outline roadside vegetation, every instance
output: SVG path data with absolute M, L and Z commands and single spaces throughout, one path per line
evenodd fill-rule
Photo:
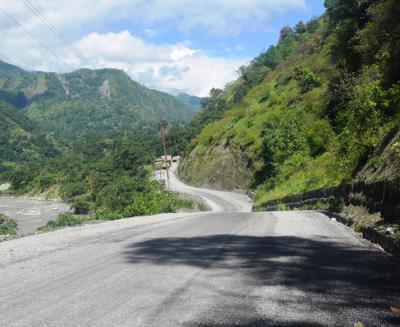
M 43 226 L 38 228 L 38 231 L 40 231 L 44 232 L 54 230 L 60 228 L 77 226 L 82 224 L 85 222 L 92 220 L 91 217 L 86 217 L 76 216 L 70 213 L 62 213 L 54 220 L 50 220 L 47 224 Z
M 16 222 L 5 215 L 0 213 L 0 235 L 7 235 L 5 236 L 12 235 L 16 235 L 18 231 L 18 227 Z
M 9 169 L 5 168 L 1 174 L 1 179 L 10 182 L 12 186 L 7 192 L 14 195 L 28 194 L 45 196 L 49 198 L 60 198 L 70 203 L 75 214 L 91 215 L 92 219 L 115 219 L 140 215 L 146 215 L 177 211 L 182 207 L 192 207 L 191 201 L 180 199 L 176 193 L 163 190 L 158 183 L 151 179 L 152 170 L 148 169 L 159 147 L 156 132 L 152 138 L 147 138 L 146 133 L 140 134 L 139 132 L 134 135 L 137 141 L 132 141 L 130 137 L 118 135 L 108 139 L 94 136 L 84 138 L 70 144 L 68 150 L 61 155 L 43 160 L 31 160 L 24 164 L 20 163 L 15 164 Z
M 178 174 L 187 181 L 197 185 L 207 184 L 219 188 L 242 188 L 255 190 L 255 200 L 256 204 L 288 195 L 340 184 L 352 182 L 361 176 L 360 171 L 369 164 L 368 176 L 376 177 L 375 181 L 383 179 L 392 180 L 399 178 L 399 158 L 395 159 L 399 140 L 395 140 L 385 155 L 380 155 L 379 148 L 388 135 L 394 135 L 400 124 L 400 68 L 399 63 L 400 45 L 400 3 L 395 0 L 376 1 L 372 0 L 360 1 L 337 0 L 324 2 L 327 9 L 324 15 L 307 23 L 299 22 L 294 28 L 283 27 L 277 46 L 272 46 L 244 67 L 239 68 L 239 78 L 222 90 L 212 90 L 208 99 L 203 100 L 204 112 L 198 114 L 192 123 L 185 129 L 172 131 L 169 140 L 173 146 L 183 146 L 185 155 Z M 173 145 L 177 133 L 183 136 L 183 142 Z M 374 173 L 374 167 L 380 171 L 379 175 Z

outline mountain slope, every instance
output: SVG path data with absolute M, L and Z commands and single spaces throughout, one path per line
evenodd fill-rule
M 350 181 L 371 157 L 372 153 L 390 131 L 400 123 L 398 60 L 400 27 L 397 17 L 400 13 L 400 4 L 394 0 L 357 2 L 338 0 L 327 2 L 327 14 L 306 24 L 299 22 L 294 29 L 287 27 L 282 29 L 279 42 L 251 62 L 249 66 L 240 68 L 241 77 L 213 98 L 213 102 L 222 101 L 226 107 L 222 116 L 207 124 L 187 148 L 187 153 L 181 165 L 179 175 L 190 183 L 224 189 L 243 188 L 256 188 L 256 203 L 290 194 L 338 184 L 343 181 Z
M 192 108 L 197 112 L 202 110 L 202 107 L 201 102 L 202 98 L 184 93 L 178 93 L 178 94 L 174 96 L 181 102 L 188 106 Z
M 0 163 L 9 162 L 25 162 L 34 159 L 39 161 L 46 157 L 54 157 L 58 152 L 52 142 L 37 130 L 32 122 L 18 110 L 7 103 L 3 102 L 0 102 Z
M 86 69 L 67 74 L 61 74 L 37 72 L 25 72 L 16 68 L 13 74 L 7 73 L 11 70 L 10 66 L 3 63 L 0 67 L 0 99 L 8 102 L 23 110 L 29 118 L 45 130 L 69 138 L 75 138 L 87 133 L 92 133 L 104 135 L 122 130 L 129 131 L 148 126 L 155 125 L 159 120 L 164 119 L 171 123 L 188 121 L 194 116 L 194 110 L 181 103 L 175 98 L 165 93 L 149 89 L 132 80 L 122 71 L 112 69 L 92 70 Z M 3 72 L 2 67 L 8 67 Z

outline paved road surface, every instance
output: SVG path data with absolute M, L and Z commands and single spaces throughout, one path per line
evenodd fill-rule
M 195 196 L 206 202 L 213 212 L 251 212 L 252 207 L 252 203 L 250 199 L 247 195 L 237 193 L 217 191 L 192 187 L 185 184 L 177 178 L 176 174 L 177 166 L 174 162 L 169 172 L 169 186 L 171 190 Z M 162 179 L 166 180 L 167 175 L 165 170 L 155 171 L 155 179 Z
M 388 305 L 400 303 L 399 266 L 385 255 L 361 240 L 345 227 L 318 213 L 310 212 L 251 213 L 234 211 L 240 198 L 233 194 L 231 212 L 217 212 L 182 214 L 167 214 L 150 217 L 141 217 L 72 228 L 0 243 L 0 326 L 108 326 L 351 326 L 359 320 L 367 326 L 400 326 L 400 315 L 388 312 Z M 201 190 L 202 195 L 212 194 L 214 203 L 225 208 L 226 193 L 222 193 L 219 201 L 218 193 Z
M 56 218 L 60 213 L 69 211 L 69 205 L 60 201 L 52 201 L 18 198 L 4 197 L 0 197 L 0 213 L 3 213 L 18 222 L 19 233 L 24 234 L 35 232 L 38 227 L 45 225 L 48 221 Z

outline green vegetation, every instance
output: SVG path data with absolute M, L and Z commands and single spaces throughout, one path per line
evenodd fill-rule
M 86 69 L 66 74 L 60 74 L 36 72 L 26 72 L 16 67 L 0 62 L 0 99 L 15 106 L 40 128 L 48 134 L 59 136 L 71 140 L 75 140 L 90 134 L 109 136 L 116 132 L 144 130 L 155 126 L 161 118 L 171 123 L 183 123 L 188 121 L 193 117 L 195 110 L 179 101 L 174 97 L 162 92 L 151 90 L 130 79 L 124 72 L 114 69 L 90 70 Z
M 75 216 L 70 213 L 63 213 L 58 216 L 56 220 L 51 220 L 47 222 L 47 224 L 37 229 L 40 231 L 50 231 L 59 228 L 77 226 L 91 219 L 87 217 L 81 217 Z
M 201 100 L 202 99 L 196 96 L 190 95 L 189 95 L 185 93 L 179 93 L 176 97 L 178 100 L 187 106 L 194 109 L 197 112 L 202 110 Z
M 15 235 L 17 234 L 18 228 L 17 223 L 13 220 L 9 218 L 5 215 L 0 213 L 0 235 Z
M 3 102 L 0 102 L 0 160 L 6 157 L 9 162 L 21 162 L 34 159 L 37 160 L 41 160 L 46 157 L 53 157 L 57 155 L 58 151 L 51 139 L 47 137 L 38 130 L 31 121 L 18 110 L 7 103 Z
M 400 121 L 400 69 L 399 65 L 400 43 L 400 3 L 394 0 L 377 1 L 371 0 L 359 1 L 331 0 L 326 2 L 327 11 L 323 16 L 306 24 L 299 22 L 294 29 L 287 27 L 282 28 L 279 42 L 253 60 L 248 66 L 239 68 L 240 77 L 223 90 L 212 90 L 209 98 L 203 100 L 204 112 L 198 114 L 188 126 L 179 130 L 171 130 L 169 139 L 172 146 L 185 150 L 185 156 L 179 171 L 181 177 L 193 184 L 213 186 L 217 188 L 250 188 L 256 190 L 255 200 L 256 204 L 279 197 L 323 187 L 336 185 L 373 174 L 376 179 L 392 179 L 398 177 L 399 164 L 396 137 L 384 152 L 377 150 L 388 135 L 398 128 Z M 183 136 L 181 143 L 175 145 L 176 134 Z
M 195 111 L 168 94 L 148 89 L 131 80 L 124 72 L 108 69 L 95 71 L 82 70 L 68 74 L 60 74 L 36 72 L 30 73 L 0 61 L 0 116 L 0 181 L 8 181 L 13 186 L 6 192 L 16 195 L 38 195 L 48 198 L 60 198 L 70 202 L 75 214 L 90 214 L 99 219 L 113 219 L 130 216 L 174 211 L 192 204 L 178 198 L 176 194 L 162 190 L 156 182 L 150 181 L 150 172 L 143 167 L 150 164 L 155 155 L 161 152 L 156 124 L 161 118 L 178 125 L 190 119 Z M 52 228 L 71 223 L 79 222 L 81 218 L 63 217 L 45 227 Z
M 152 161 L 154 155 L 145 146 L 145 141 L 139 142 L 133 142 L 126 138 L 121 137 L 110 140 L 94 139 L 86 139 L 80 143 L 74 143 L 73 150 L 66 153 L 59 157 L 49 159 L 39 165 L 35 160 L 24 164 L 20 163 L 12 169 L 3 172 L 2 179 L 10 181 L 12 186 L 9 192 L 16 194 L 41 194 L 50 197 L 59 197 L 71 202 L 71 207 L 76 214 L 83 214 L 94 213 L 97 219 L 115 219 L 124 217 L 177 211 L 180 207 L 192 206 L 179 198 L 177 194 L 162 190 L 157 182 L 150 180 L 149 171 L 144 168 Z

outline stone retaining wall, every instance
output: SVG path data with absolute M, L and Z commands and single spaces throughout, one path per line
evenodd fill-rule
M 322 211 L 326 214 L 342 223 L 350 226 L 354 225 L 354 221 L 346 217 L 330 212 L 340 209 L 339 205 L 346 205 L 363 206 L 373 213 L 380 212 L 386 222 L 400 222 L 400 180 L 394 180 L 367 184 L 365 183 L 343 184 L 336 187 L 322 188 L 306 192 L 268 201 L 258 206 L 253 207 L 253 211 L 274 211 L 279 209 L 279 205 L 284 204 L 286 208 L 291 209 L 301 208 L 306 206 L 310 208 L 314 205 L 322 203 L 328 205 L 330 211 Z M 359 228 L 364 237 L 372 242 L 380 245 L 387 251 L 395 255 L 400 257 L 400 240 L 384 234 L 369 226 Z

